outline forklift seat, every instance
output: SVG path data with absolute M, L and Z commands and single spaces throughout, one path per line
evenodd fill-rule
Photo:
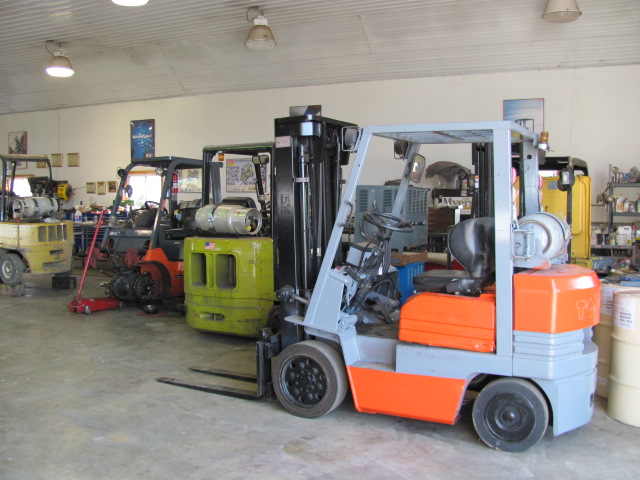
M 494 239 L 495 223 L 493 218 L 487 217 L 469 219 L 461 222 L 454 226 L 449 232 L 448 243 L 450 253 L 463 267 L 466 271 L 452 270 L 431 270 L 419 275 L 414 278 L 414 286 L 417 292 L 428 292 L 456 294 L 470 296 L 479 296 L 483 288 L 492 283 L 495 270 L 495 246 Z

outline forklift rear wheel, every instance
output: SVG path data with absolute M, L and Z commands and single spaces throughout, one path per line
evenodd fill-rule
M 289 346 L 282 351 L 275 362 L 273 376 L 275 393 L 280 402 L 287 410 L 295 415 L 306 418 L 316 418 L 331 412 L 343 401 L 347 391 L 348 383 L 345 366 L 341 356 L 330 346 L 317 340 L 308 340 Z
M 472 415 L 475 429 L 482 440 L 491 447 L 500 450 L 510 452 L 522 452 L 538 443 L 544 435 L 549 421 L 549 413 L 546 400 L 542 394 L 536 386 L 520 378 L 501 378 L 490 383 L 481 391 L 474 403 Z
M 24 264 L 21 259 L 20 256 L 14 253 L 6 253 L 0 257 L 0 278 L 3 283 L 11 285 L 18 284 L 21 282 L 25 268 Z

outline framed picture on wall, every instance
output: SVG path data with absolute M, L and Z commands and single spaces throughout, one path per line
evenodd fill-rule
M 51 154 L 50 161 L 51 159 L 51 166 L 54 167 L 62 167 L 63 165 L 63 155 L 60 153 L 53 153 L 55 154 Z
M 115 181 L 109 181 L 107 182 L 108 186 L 108 192 L 111 193 L 117 192 L 117 182 Z
M 47 168 L 47 162 L 37 162 L 37 168 Z
M 136 120 L 130 122 L 130 134 L 131 158 L 146 158 L 155 156 L 155 119 L 148 119 L 146 120 Z
M 67 156 L 67 166 L 70 167 L 78 167 L 79 165 L 79 153 L 68 153 Z
M 104 181 L 98 181 L 97 184 L 97 194 L 100 195 L 105 195 L 106 193 L 106 182 Z
M 8 154 L 28 154 L 27 135 L 27 131 L 20 131 L 18 132 L 9 132 L 8 137 Z
M 89 194 L 95 194 L 96 192 L 96 183 L 94 182 L 86 182 L 86 193 Z

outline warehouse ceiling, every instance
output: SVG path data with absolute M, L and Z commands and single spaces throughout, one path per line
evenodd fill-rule
M 551 25 L 540 18 L 547 0 L 259 0 L 244 1 L 190 0 L 150 0 L 146 7 L 120 7 L 108 0 L 0 0 L 0 114 L 34 111 L 99 104 L 225 92 L 336 83 L 512 71 L 640 64 L 640 0 L 577 0 L 584 14 L 575 23 Z M 279 45 L 268 51 L 250 51 L 243 43 L 252 24 L 247 21 L 247 8 L 256 4 L 262 7 Z M 76 72 L 71 78 L 53 78 L 43 72 L 52 56 L 44 49 L 47 39 L 63 43 Z

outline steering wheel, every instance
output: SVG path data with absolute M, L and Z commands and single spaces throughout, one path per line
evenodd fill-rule
M 387 213 L 377 212 L 363 212 L 363 219 L 367 222 L 381 230 L 384 230 L 403 233 L 408 233 L 414 230 L 413 225 L 400 218 Z

